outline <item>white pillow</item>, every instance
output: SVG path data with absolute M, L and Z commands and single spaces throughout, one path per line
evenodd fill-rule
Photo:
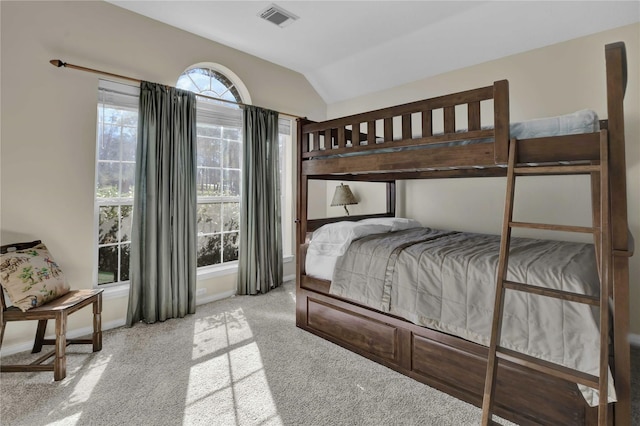
M 309 246 L 308 251 L 316 254 L 336 256 L 342 256 L 346 251 L 353 240 L 369 235 L 388 232 L 392 229 L 391 225 L 377 224 L 364 224 L 357 222 L 344 221 L 340 222 L 332 223 L 323 226 L 314 232 Z
M 391 232 L 409 229 L 422 227 L 421 223 L 417 221 L 412 219 L 392 217 L 386 217 L 382 218 L 375 218 L 363 219 L 358 223 L 373 225 L 385 225 L 391 227 Z

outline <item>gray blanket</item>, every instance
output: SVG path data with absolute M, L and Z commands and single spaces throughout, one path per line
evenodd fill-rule
M 443 231 L 422 228 L 370 236 L 354 241 L 345 255 L 338 259 L 329 293 L 353 300 L 375 309 L 402 317 L 414 323 L 451 334 L 487 346 L 490 338 L 500 240 L 499 236 Z M 501 346 L 598 376 L 599 354 L 599 332 L 597 310 L 588 306 L 525 293 L 506 290 Z M 598 295 L 599 287 L 593 244 L 512 238 L 507 280 L 590 295 Z M 597 391 L 580 386 L 589 405 L 597 405 Z M 608 399 L 616 400 L 613 390 Z

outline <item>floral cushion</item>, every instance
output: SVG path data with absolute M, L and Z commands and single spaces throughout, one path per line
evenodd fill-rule
M 21 248 L 19 244 L 15 246 L 18 250 L 8 249 L 6 253 L 0 255 L 0 283 L 7 293 L 13 305 L 24 311 L 44 304 L 69 292 L 70 288 L 66 282 L 63 273 L 52 257 L 44 244 L 40 243 L 30 248 Z

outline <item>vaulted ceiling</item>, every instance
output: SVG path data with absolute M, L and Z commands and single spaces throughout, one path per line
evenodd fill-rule
M 260 13 L 274 3 L 267 1 L 153 1 L 107 0 L 113 4 L 302 73 L 327 103 L 337 102 L 456 69 L 640 21 L 640 2 L 636 1 L 275 1 L 277 5 L 300 18 L 282 28 L 259 17 Z

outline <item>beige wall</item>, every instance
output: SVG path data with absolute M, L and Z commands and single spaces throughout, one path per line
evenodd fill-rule
M 336 187 L 342 183 L 349 186 L 359 204 L 347 206 L 350 215 L 357 215 L 377 213 L 382 213 L 386 212 L 386 184 L 372 182 L 326 181 L 310 180 L 308 191 L 309 195 L 308 204 L 308 219 L 314 219 L 332 217 L 340 217 L 345 215 L 344 207 L 340 206 L 330 206 L 332 201 Z
M 313 219 L 326 217 L 326 209 L 328 204 L 327 195 L 327 186 L 324 181 L 310 180 L 308 183 L 308 218 Z
M 185 68 L 198 62 L 216 62 L 234 71 L 248 87 L 254 104 L 293 113 L 316 120 L 364 111 L 484 85 L 501 78 L 510 79 L 512 119 L 517 120 L 563 113 L 590 106 L 605 117 L 603 44 L 621 39 L 627 43 L 630 69 L 626 105 L 629 218 L 632 231 L 640 240 L 640 167 L 638 75 L 639 25 L 633 25 L 430 78 L 365 97 L 326 106 L 302 75 L 246 54 L 137 15 L 103 2 L 45 2 L 0 2 L 1 37 L 0 92 L 0 241 L 4 243 L 38 238 L 44 240 L 56 256 L 74 288 L 88 288 L 93 285 L 94 251 L 94 177 L 97 86 L 98 76 L 77 71 L 57 69 L 47 63 L 56 57 L 68 62 L 172 85 Z M 504 179 L 488 179 L 409 182 L 398 187 L 399 213 L 419 219 L 426 225 L 498 233 L 504 197 Z M 588 221 L 587 199 L 580 177 L 561 184 L 553 180 L 526 186 L 517 214 L 528 214 L 548 220 Z M 363 203 L 349 209 L 354 214 L 384 209 L 384 193 L 357 183 L 349 184 Z M 338 215 L 339 208 L 327 207 L 334 190 L 331 186 L 317 185 L 310 189 L 310 216 Z M 27 344 L 33 339 L 35 324 L 9 324 L 2 351 Z M 234 291 L 235 274 L 200 281 L 197 287 L 207 289 L 206 298 Z M 105 299 L 103 317 L 104 324 L 120 322 L 126 313 L 126 295 Z M 640 300 L 640 255 L 631 260 L 632 301 Z M 71 316 L 70 331 L 85 327 L 91 322 L 83 312 Z M 548 206 L 570 193 L 569 205 L 553 216 Z M 632 331 L 640 334 L 640 309 L 632 312 Z M 285 275 L 294 274 L 294 263 L 285 264 Z
M 71 63 L 171 85 L 188 66 L 202 62 L 216 62 L 234 71 L 248 88 L 254 104 L 319 120 L 325 117 L 326 105 L 302 75 L 257 58 L 132 13 L 104 2 L 1 2 L 1 147 L 1 240 L 3 244 L 20 240 L 41 239 L 48 245 L 65 272 L 73 288 L 89 288 L 93 286 L 94 252 L 94 174 L 98 75 L 67 69 L 57 69 L 48 64 L 49 60 L 58 58 Z M 36 325 L 15 323 L 8 326 L 4 339 L 3 352 L 32 340 Z M 198 287 L 206 289 L 206 297 L 232 292 L 235 287 L 235 274 L 198 282 Z M 104 324 L 120 322 L 126 313 L 126 295 L 105 299 L 103 317 Z M 70 331 L 90 324 L 88 314 L 81 312 L 70 317 Z M 285 265 L 285 275 L 294 274 L 294 262 Z
M 356 183 L 347 181 L 343 182 L 337 181 L 328 181 L 326 184 L 327 217 L 337 217 L 345 215 L 344 207 L 340 206 L 330 206 L 336 187 L 343 183 L 349 186 L 358 204 L 347 206 L 350 215 L 357 215 L 378 213 L 382 213 L 386 212 L 386 184 L 374 182 L 360 182 Z
M 568 113 L 585 108 L 592 108 L 602 117 L 606 117 L 606 96 L 604 54 L 604 44 L 624 40 L 627 49 L 629 77 L 624 106 L 625 110 L 628 211 L 630 230 L 640 242 L 640 119 L 639 78 L 640 24 L 635 24 L 493 61 L 429 78 L 370 95 L 328 106 L 327 116 L 332 118 L 487 85 L 496 80 L 509 79 L 511 119 L 515 121 Z M 505 191 L 505 178 L 484 178 L 417 181 L 405 182 L 399 210 L 429 226 L 492 233 L 500 233 Z M 517 187 L 515 216 L 517 220 L 546 221 L 551 223 L 588 224 L 590 220 L 588 183 L 584 177 L 546 177 L 523 180 Z M 640 335 L 640 310 L 636 306 L 640 300 L 640 254 L 631 259 L 630 281 L 631 293 L 631 332 Z

